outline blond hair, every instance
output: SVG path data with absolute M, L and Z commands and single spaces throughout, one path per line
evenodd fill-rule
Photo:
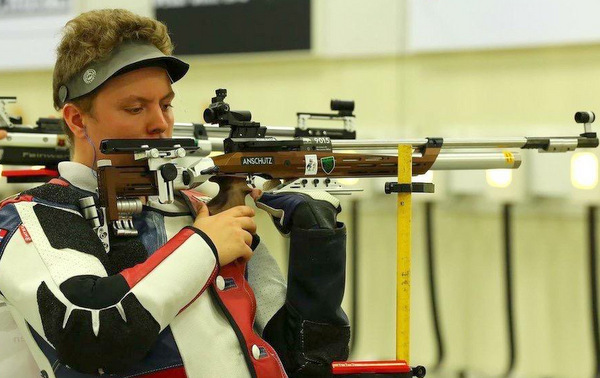
M 144 41 L 152 44 L 167 56 L 172 54 L 173 46 L 166 27 L 163 23 L 147 17 L 143 17 L 123 9 L 102 9 L 83 13 L 67 22 L 64 28 L 62 39 L 57 49 L 57 59 L 54 67 L 53 78 L 53 97 L 54 107 L 58 110 L 62 109 L 58 93 L 60 88 L 92 62 L 100 61 L 109 57 L 113 49 L 118 46 L 124 41 L 133 40 Z M 71 101 L 80 107 L 83 111 L 88 113 L 92 111 L 92 101 L 97 91 L 88 94 Z M 64 124 L 63 128 L 72 142 L 73 136 L 71 130 Z

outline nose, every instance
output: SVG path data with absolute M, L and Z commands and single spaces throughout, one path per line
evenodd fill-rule
M 160 135 L 164 133 L 169 129 L 170 125 L 169 121 L 165 113 L 162 109 L 159 103 L 159 105 L 153 107 L 153 109 L 150 113 L 150 116 L 147 123 L 147 130 L 148 134 L 153 135 Z

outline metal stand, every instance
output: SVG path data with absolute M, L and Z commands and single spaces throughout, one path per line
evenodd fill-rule
M 413 163 L 412 158 L 413 146 L 409 144 L 399 144 L 398 149 L 398 181 L 385 184 L 385 192 L 389 194 L 397 192 L 397 247 L 396 264 L 397 268 L 396 287 L 396 361 L 354 361 L 336 362 L 332 364 L 333 374 L 351 378 L 382 377 L 400 377 L 404 378 L 415 377 L 423 378 L 426 374 L 426 369 L 422 366 L 411 367 L 409 363 L 410 359 L 410 320 L 411 268 L 411 236 L 412 214 L 412 192 L 432 193 L 434 188 L 432 183 L 412 183 Z
M 412 213 L 412 191 L 399 191 L 397 195 L 397 257 L 396 308 L 396 359 L 406 361 L 408 364 L 410 360 L 410 300 L 411 278 L 411 235 Z M 398 145 L 398 181 L 399 185 L 406 184 L 412 183 L 412 146 L 408 145 Z

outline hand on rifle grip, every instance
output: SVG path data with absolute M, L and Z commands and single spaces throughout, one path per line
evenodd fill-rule
M 0 130 L 0 140 L 6 138 L 7 136 L 7 131 L 5 130 Z
M 252 236 L 256 231 L 256 225 L 253 218 L 255 214 L 253 209 L 247 206 L 236 206 L 214 215 L 210 215 L 209 210 L 206 204 L 202 204 L 199 210 L 193 226 L 204 232 L 211 240 L 216 247 L 220 266 L 226 265 L 237 259 L 248 260 L 252 257 Z

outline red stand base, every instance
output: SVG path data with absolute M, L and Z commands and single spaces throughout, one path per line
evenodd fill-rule
M 405 361 L 399 360 L 393 360 L 389 361 L 341 361 L 332 363 L 332 371 L 334 375 L 339 375 L 340 377 L 355 378 L 387 377 L 406 378 L 416 377 L 421 378 L 425 377 L 426 369 L 422 366 L 410 367 Z

